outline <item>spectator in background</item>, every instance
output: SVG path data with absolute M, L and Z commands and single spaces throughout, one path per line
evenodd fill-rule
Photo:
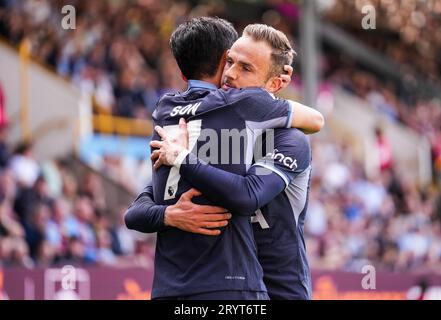
M 6 168 L 7 169 L 1 170 L 0 171 L 0 198 L 1 198 L 6 201 L 10 204 L 12 203 L 13 204 L 17 194 L 17 185 L 15 180 L 10 170 Z
M 432 155 L 433 171 L 434 179 L 435 183 L 436 183 L 441 186 L 441 130 L 440 130 L 431 138 L 432 148 Z
M 33 267 L 33 263 L 29 255 L 28 246 L 24 240 L 25 234 L 25 230 L 15 217 L 9 203 L 4 199 L 0 205 L 0 266 L 21 266 L 29 268 Z
M 63 184 L 62 191 L 62 197 L 67 203 L 70 208 L 73 208 L 74 206 L 75 201 L 79 192 L 79 188 L 78 185 L 79 183 L 75 177 L 72 173 L 65 173 L 62 177 Z
M 26 237 L 26 241 L 28 244 L 30 250 L 30 254 L 32 258 L 36 258 L 37 254 L 37 250 L 40 245 L 43 241 L 47 240 L 47 233 L 50 229 L 49 228 L 50 210 L 48 206 L 43 203 L 36 202 L 32 207 L 32 211 L 28 221 L 25 222 Z
M 12 241 L 13 240 L 8 237 L 7 237 L 2 236 L 4 235 L 0 236 L 0 269 L 8 265 L 10 261 L 11 257 L 11 251 Z
M 390 144 L 384 133 L 383 129 L 381 127 L 377 126 L 375 130 L 376 142 L 377 147 L 379 156 L 379 168 L 381 172 L 383 172 L 387 170 L 390 170 L 393 166 L 393 158 L 392 149 Z
M 40 168 L 38 164 L 33 155 L 33 145 L 30 143 L 24 142 L 19 144 L 14 153 L 10 161 L 9 166 L 14 176 L 17 181 L 20 188 L 31 188 L 35 183 L 40 173 Z
M 114 238 L 113 245 L 114 245 L 113 250 L 116 254 L 121 255 L 131 256 L 135 253 L 136 245 L 136 234 L 141 235 L 145 238 L 145 236 L 140 233 L 137 233 L 132 230 L 128 229 L 125 224 L 124 219 L 125 212 L 127 208 L 124 206 L 119 209 L 119 214 L 117 222 L 113 234 Z
M 75 201 L 74 210 L 74 215 L 78 224 L 76 235 L 84 248 L 85 259 L 89 261 L 96 261 L 96 240 L 95 233 L 93 227 L 93 223 L 96 218 L 95 212 L 92 204 L 90 198 L 85 196 L 81 196 Z
M 51 221 L 54 229 L 60 230 L 61 238 L 61 243 L 55 242 L 56 247 L 62 252 L 64 252 L 66 248 L 67 244 L 67 239 L 78 234 L 78 224 L 76 219 L 72 213 L 72 209 L 64 199 L 65 198 L 58 198 L 54 200 L 52 208 L 53 212 Z
M 29 249 L 25 241 L 21 238 L 15 238 L 11 240 L 11 249 L 9 262 L 9 266 L 24 267 L 29 269 L 34 267 L 35 265 L 34 261 L 31 259 Z
M 46 160 L 41 167 L 42 174 L 45 178 L 46 183 L 47 187 L 47 192 L 50 197 L 55 198 L 60 197 L 62 193 L 62 184 L 63 186 L 62 177 L 62 171 L 59 167 L 59 164 L 57 160 Z
M 97 251 L 96 255 L 98 264 L 105 265 L 117 265 L 117 257 L 112 250 L 112 238 L 110 232 L 106 229 L 99 229 L 96 234 L 97 240 Z
M 38 246 L 35 260 L 36 266 L 44 268 L 48 268 L 56 264 L 59 258 L 57 249 L 54 245 L 49 242 L 45 240 L 42 240 Z
M 7 125 L 1 125 L 0 123 L 0 169 L 6 168 L 8 164 L 9 160 L 11 156 L 10 154 L 9 147 L 7 144 L 7 138 L 8 130 Z
M 2 85 L 0 82 L 0 168 L 4 168 L 7 166 L 10 156 L 9 148 L 7 144 L 8 122 L 6 110 L 6 105 L 5 94 L 2 87 Z
M 50 207 L 52 206 L 53 199 L 48 196 L 47 187 L 46 182 L 44 176 L 40 175 L 36 180 L 34 184 L 31 188 L 25 187 L 21 188 L 18 192 L 15 201 L 14 205 L 14 209 L 21 221 L 24 225 L 28 224 L 31 219 L 31 215 L 37 204 L 41 203 L 46 205 Z
M 82 265 L 89 264 L 96 260 L 91 260 L 87 257 L 86 253 L 86 249 L 84 243 L 77 237 L 72 237 L 68 239 L 66 254 L 61 258 L 59 263 L 63 265 L 69 264 L 70 265 Z
M 106 203 L 106 198 L 103 185 L 97 173 L 90 172 L 85 175 L 83 181 L 81 191 L 83 194 L 90 198 L 95 207 L 100 210 L 107 210 Z

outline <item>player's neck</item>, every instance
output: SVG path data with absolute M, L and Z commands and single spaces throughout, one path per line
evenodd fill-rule
M 213 76 L 209 77 L 202 77 L 199 80 L 207 82 L 213 84 L 218 88 L 222 87 L 221 86 L 223 72 L 225 65 L 226 61 L 226 57 L 227 53 L 225 51 L 220 61 L 216 72 Z
M 218 88 L 220 87 L 220 85 L 221 79 L 222 78 L 214 76 L 216 77 L 204 77 L 198 80 L 213 84 L 214 85 Z
M 223 67 L 219 67 L 215 75 L 210 77 L 201 77 L 201 79 L 199 80 L 204 81 L 213 84 L 218 88 L 221 86 L 222 75 L 223 71 Z

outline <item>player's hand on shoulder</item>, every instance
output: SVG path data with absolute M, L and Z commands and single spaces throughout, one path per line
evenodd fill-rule
M 175 163 L 180 153 L 188 150 L 188 132 L 187 125 L 185 119 L 181 118 L 179 122 L 179 127 L 178 132 L 173 135 L 169 133 L 163 128 L 159 126 L 155 126 L 155 131 L 158 133 L 162 140 L 161 141 L 155 140 L 151 141 L 150 146 L 157 149 L 152 152 L 151 157 L 154 162 L 154 169 L 157 170 L 160 166 L 164 165 L 173 166 Z

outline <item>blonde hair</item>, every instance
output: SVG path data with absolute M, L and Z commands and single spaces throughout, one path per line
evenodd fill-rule
M 295 56 L 297 55 L 293 49 L 286 35 L 282 32 L 270 26 L 263 24 L 249 24 L 243 31 L 242 35 L 250 37 L 256 41 L 264 41 L 272 48 L 271 59 L 272 61 L 267 78 L 285 73 L 284 68 L 285 65 L 291 65 Z

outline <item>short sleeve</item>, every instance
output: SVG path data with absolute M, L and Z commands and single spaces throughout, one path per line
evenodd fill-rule
M 275 173 L 281 177 L 284 181 L 286 186 L 288 186 L 294 178 L 307 169 L 308 169 L 311 163 L 311 151 L 309 141 L 304 133 L 297 129 L 280 129 L 274 131 L 274 136 L 272 137 L 267 136 L 266 139 L 274 139 L 274 147 L 272 150 L 268 150 L 262 158 L 256 160 L 253 166 L 258 167 L 262 167 Z

